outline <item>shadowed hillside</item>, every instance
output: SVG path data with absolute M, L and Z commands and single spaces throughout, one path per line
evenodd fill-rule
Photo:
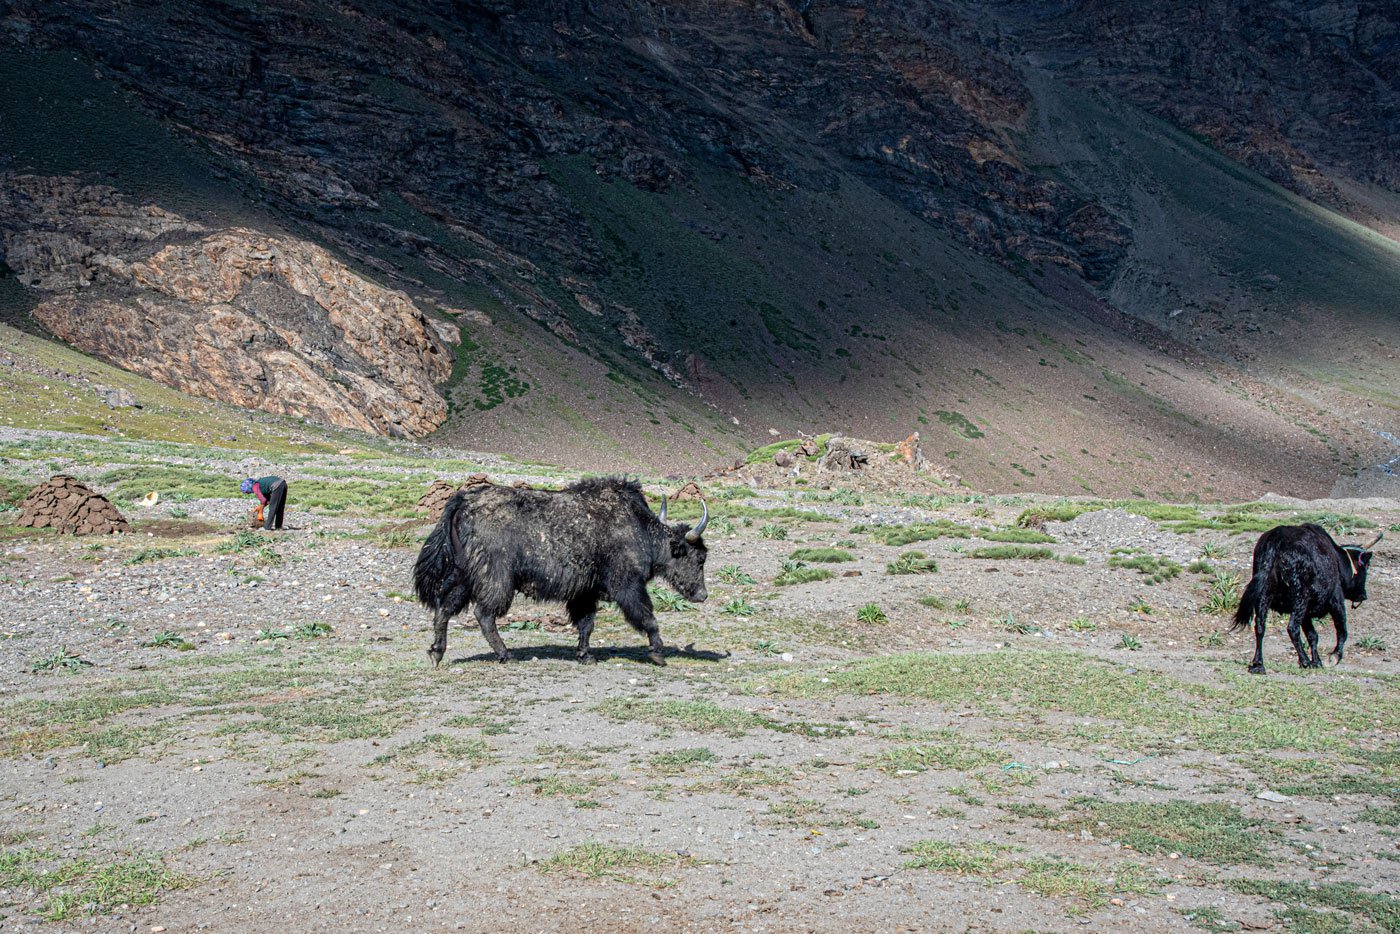
M 1146 84 L 1118 97 L 1045 51 L 1055 36 L 1016 7 L 777 5 L 766 11 L 708 3 L 662 14 L 648 7 L 517 9 L 508 4 L 415 5 L 410 12 L 304 4 L 217 3 L 189 13 L 154 7 L 98 17 L 83 3 L 15 7 L 3 24 L 4 174 L 45 177 L 75 172 L 134 206 L 154 205 L 211 229 L 243 228 L 320 243 L 366 280 L 400 291 L 454 341 L 444 440 L 603 469 L 695 470 L 723 464 L 776 433 L 835 431 L 893 440 L 919 430 L 926 450 L 975 487 L 1183 498 L 1326 493 L 1336 481 L 1389 457 L 1376 433 L 1400 421 L 1400 328 L 1387 297 L 1400 293 L 1396 243 L 1272 183 L 1143 109 Z M 83 283 L 45 290 L 30 283 L 54 273 L 56 246 L 8 258 L 0 301 L 21 327 L 40 300 L 75 309 L 138 298 L 109 268 L 146 262 L 168 236 L 110 250 Z M 36 223 L 22 213 L 0 220 L 12 244 Z

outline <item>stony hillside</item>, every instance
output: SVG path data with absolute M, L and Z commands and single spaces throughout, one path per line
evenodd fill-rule
M 56 251 L 8 259 L 0 300 L 12 322 L 42 326 L 96 355 L 195 392 L 195 377 L 237 387 L 203 393 L 249 406 L 274 394 L 242 368 L 304 378 L 313 390 L 281 390 L 287 412 L 372 430 L 419 434 L 446 419 L 437 438 L 596 468 L 708 469 L 777 434 L 833 430 L 896 441 L 915 429 L 948 469 L 985 488 L 1181 497 L 1323 492 L 1360 470 L 1360 486 L 1392 480 L 1374 466 L 1395 453 L 1377 433 L 1400 422 L 1400 329 L 1389 301 L 1400 288 L 1400 251 L 1394 241 L 1393 91 L 1385 82 L 1390 14 L 1278 2 L 1282 15 L 1217 31 L 1214 10 L 1183 18 L 1178 53 L 1162 59 L 1146 5 L 893 3 L 591 4 L 230 2 L 117 9 L 65 0 L 12 3 L 0 23 L 0 100 L 7 186 L 48 185 L 72 172 L 151 215 L 182 222 L 119 258 L 131 267 L 206 249 L 211 232 L 321 249 L 401 317 L 326 332 L 325 303 L 255 263 L 241 281 L 236 313 L 279 331 L 299 365 L 242 355 L 226 377 L 198 370 L 197 320 L 222 304 L 211 263 L 183 264 L 178 328 L 138 309 L 172 294 L 99 275 L 36 288 L 23 270 L 53 264 Z M 1274 81 L 1268 107 L 1249 106 L 1283 61 L 1328 72 L 1316 95 Z M 41 226 L 37 214 L 0 216 L 7 252 Z M 145 326 L 163 340 L 134 342 L 172 365 L 154 366 L 125 342 Z M 403 326 L 415 335 L 391 362 L 363 350 L 405 345 Z

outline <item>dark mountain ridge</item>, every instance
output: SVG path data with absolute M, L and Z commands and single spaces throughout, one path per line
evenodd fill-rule
M 463 443 L 597 466 L 712 467 L 777 431 L 834 430 L 891 438 L 916 430 L 972 484 L 998 488 L 1188 496 L 1321 491 L 1378 457 L 1375 431 L 1397 422 L 1397 264 L 1395 199 L 1394 14 L 1382 7 L 1279 3 L 1272 21 L 1224 3 L 1188 9 L 1166 39 L 1146 4 L 756 3 L 499 3 L 127 5 L 12 2 L 0 17 L 12 157 L 0 170 L 42 177 L 72 171 L 213 228 L 246 228 L 316 241 L 461 333 L 444 432 Z M 161 158 L 182 167 L 159 178 L 89 138 L 131 125 L 139 109 Z M 101 275 L 55 304 L 90 312 L 108 284 Z M 0 217 L 12 243 L 33 218 Z M 1299 78 L 1269 81 L 1289 61 Z M 55 250 L 25 260 L 39 272 Z

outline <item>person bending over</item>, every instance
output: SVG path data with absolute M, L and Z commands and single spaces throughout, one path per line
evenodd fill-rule
M 286 481 L 274 474 L 257 479 L 245 477 L 240 488 L 243 493 L 252 493 L 257 497 L 263 513 L 263 530 L 281 530 L 283 526 L 287 489 Z

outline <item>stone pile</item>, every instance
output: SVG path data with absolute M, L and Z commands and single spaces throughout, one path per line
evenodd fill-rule
M 802 435 L 794 445 L 777 450 L 770 461 L 742 464 L 724 470 L 715 476 L 736 475 L 759 486 L 778 487 L 809 483 L 817 489 L 847 488 L 853 490 L 874 490 L 932 493 L 960 485 L 960 478 L 925 455 L 918 431 L 900 441 L 888 443 L 830 434 L 822 444 L 815 438 Z
M 697 483 L 693 482 L 688 482 L 679 489 L 671 498 L 674 502 L 697 501 L 703 499 L 703 494 Z
M 34 488 L 21 504 L 18 525 L 36 528 L 52 528 L 61 533 L 78 535 L 109 534 L 129 531 L 128 522 L 108 500 L 71 476 L 58 474 Z

